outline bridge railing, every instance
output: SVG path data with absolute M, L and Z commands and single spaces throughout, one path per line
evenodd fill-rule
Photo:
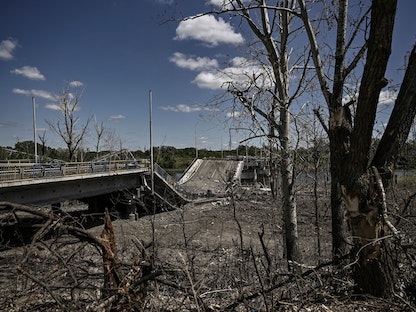
M 134 169 L 150 169 L 149 161 L 145 159 L 139 160 L 118 160 L 93 162 L 55 162 L 38 164 L 32 163 L 0 163 L 0 182 L 14 181 L 31 179 L 48 178 L 69 176 L 107 172 L 124 171 Z
M 168 184 L 174 188 L 176 183 L 175 179 L 161 167 L 156 163 L 154 165 L 155 174 L 156 173 Z

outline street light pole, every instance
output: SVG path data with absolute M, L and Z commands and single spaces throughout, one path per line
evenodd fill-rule
M 154 194 L 154 161 L 153 148 L 152 129 L 152 92 L 150 89 L 149 94 L 149 103 L 150 123 L 150 152 L 151 172 L 151 187 L 152 197 Z
M 34 159 L 36 164 L 38 159 L 37 150 L 37 145 L 36 134 L 37 130 L 36 125 L 36 110 L 35 97 L 32 97 L 33 115 L 33 127 L 34 145 Z
M 196 125 L 195 128 L 195 159 L 198 159 L 198 153 L 197 138 L 197 134 Z

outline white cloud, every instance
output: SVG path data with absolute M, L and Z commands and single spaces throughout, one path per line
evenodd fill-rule
M 379 104 L 382 105 L 389 105 L 394 103 L 397 97 L 398 93 L 397 91 L 393 90 L 386 90 L 380 92 L 379 100 Z
M 175 63 L 178 67 L 193 70 L 198 70 L 210 68 L 216 68 L 218 67 L 218 63 L 216 59 L 212 59 L 205 57 L 198 57 L 194 58 L 192 57 L 188 57 L 184 54 L 179 52 L 175 52 L 169 59 L 171 62 Z
M 231 9 L 233 8 L 232 4 L 233 0 L 209 0 L 207 3 L 218 7 L 224 9 Z
M 120 114 L 118 115 L 114 115 L 109 117 L 108 120 L 113 121 L 118 121 L 126 118 L 126 116 Z
M 221 7 L 222 6 L 226 3 L 224 2 L 230 2 L 226 0 L 210 0 L 206 2 L 209 4 L 210 4 Z
M 50 104 L 46 104 L 45 107 L 47 109 L 60 111 L 64 111 L 65 106 L 62 104 L 56 103 L 52 103 Z M 76 106 L 74 110 L 77 111 L 79 111 L 79 106 Z M 66 107 L 69 108 L 71 108 L 71 106 Z
M 183 112 L 188 113 L 200 111 L 202 110 L 201 106 L 194 105 L 192 106 L 187 105 L 183 104 L 179 104 L 175 106 L 162 106 L 161 108 L 162 110 L 178 112 Z
M 0 122 L 0 128 L 3 127 L 15 127 L 17 126 L 17 122 Z
M 220 72 L 206 71 L 201 71 L 195 78 L 192 82 L 196 84 L 199 88 L 206 89 L 216 90 L 221 89 L 225 87 L 226 89 L 225 83 L 231 79 L 226 79 Z
M 82 87 L 84 84 L 80 81 L 71 81 L 70 83 L 69 81 L 69 86 L 74 87 Z
M 201 88 L 214 90 L 227 88 L 232 81 L 234 85 L 240 86 L 243 90 L 255 74 L 257 78 L 261 73 L 264 73 L 264 69 L 255 63 L 244 58 L 240 57 L 236 57 L 231 60 L 230 66 L 218 71 L 206 70 L 200 72 L 192 82 L 196 84 Z M 271 83 L 267 79 L 268 75 L 262 75 L 262 81 L 258 79 L 257 84 L 267 85 Z
M 8 39 L 0 42 L 0 60 L 10 60 L 14 58 L 13 53 L 18 44 L 16 40 Z
M 378 103 L 380 105 L 387 106 L 394 103 L 397 97 L 398 93 L 396 90 L 392 90 L 386 89 L 388 90 L 383 90 L 381 91 L 379 96 Z M 345 96 L 342 101 L 344 105 L 345 104 L 353 100 L 357 100 L 358 98 L 358 91 L 357 93 Z
M 58 104 L 46 104 L 45 107 L 46 109 L 57 110 L 61 110 L 61 107 L 63 107 Z
M 202 16 L 188 19 L 180 22 L 176 30 L 176 40 L 181 40 L 192 39 L 204 42 L 211 46 L 216 46 L 222 43 L 239 45 L 244 42 L 244 39 L 240 33 L 235 32 L 232 26 L 221 18 L 216 19 L 214 16 L 208 15 L 204 15 Z
M 15 88 L 12 91 L 13 93 L 18 94 L 29 96 L 33 96 L 38 97 L 49 100 L 56 100 L 56 97 L 51 93 L 47 91 L 41 90 L 33 90 L 35 89 L 29 90 L 27 90 Z
M 237 118 L 241 116 L 242 115 L 241 112 L 237 111 L 233 111 L 231 112 L 227 112 L 226 115 L 227 118 Z
M 19 69 L 15 69 L 11 71 L 9 71 L 13 74 L 21 75 L 29 79 L 36 80 L 45 80 L 45 76 L 42 74 L 40 72 L 36 67 L 26 66 L 24 66 Z

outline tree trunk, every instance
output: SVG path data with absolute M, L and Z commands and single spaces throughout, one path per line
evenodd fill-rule
M 416 44 L 410 53 L 409 60 L 403 81 L 390 118 L 385 131 L 381 139 L 375 155 L 372 162 L 372 165 L 382 169 L 385 174 L 389 172 L 394 164 L 400 148 L 406 141 L 416 115 Z M 386 176 L 381 176 L 383 177 L 392 178 L 391 173 Z
M 354 240 L 354 247 L 351 254 L 353 258 L 354 279 L 357 285 L 357 291 L 367 293 L 381 297 L 388 297 L 392 295 L 396 281 L 396 276 L 391 253 L 390 242 L 391 235 L 388 235 L 388 221 L 386 218 L 386 206 L 385 193 L 382 181 L 377 169 L 373 166 L 369 171 L 358 179 L 353 187 L 349 189 L 343 188 L 344 197 L 348 214 L 348 221 Z
M 331 114 L 329 125 L 330 151 L 331 191 L 331 205 L 332 227 L 332 254 L 335 261 L 347 252 L 347 242 L 345 224 L 345 212 L 343 208 L 342 196 L 340 183 L 343 179 L 343 175 L 345 172 L 345 157 L 348 155 L 350 147 L 350 138 L 352 126 L 351 123 L 351 115 L 348 108 L 340 106 L 335 112 Z
M 370 149 L 378 101 L 381 89 L 388 83 L 384 77 L 391 50 L 392 37 L 396 6 L 396 1 L 373 0 L 372 5 L 370 35 L 369 33 L 367 58 L 362 77 L 349 149 L 339 165 L 342 172 L 340 181 L 347 213 L 347 218 L 354 241 L 354 278 L 358 289 L 363 292 L 378 296 L 388 297 L 392 295 L 396 279 L 394 267 L 392 261 L 387 232 L 385 192 L 377 167 L 369 168 L 370 160 Z M 388 145 L 394 142 L 387 142 Z
M 281 124 L 280 133 L 281 155 L 282 158 L 281 163 L 281 178 L 283 197 L 283 212 L 282 210 L 285 234 L 286 256 L 289 261 L 301 262 L 302 260 L 301 254 L 298 242 L 297 219 L 296 204 L 293 188 L 293 184 L 294 180 L 293 175 L 293 153 L 290 142 L 290 115 L 288 110 L 282 109 L 280 112 L 280 120 Z
M 331 206 L 332 238 L 332 255 L 334 260 L 336 261 L 347 252 L 347 244 L 345 222 L 345 214 L 343 206 L 342 197 L 339 183 L 337 177 L 333 175 L 334 171 L 331 171 L 331 195 L 330 202 Z
M 384 76 L 391 50 L 393 28 L 396 11 L 397 0 L 372 0 L 370 30 L 368 39 L 349 66 L 344 67 L 345 53 L 345 19 L 349 1 L 343 0 L 338 2 L 339 7 L 337 41 L 333 82 L 333 94 L 330 93 L 320 57 L 318 44 L 303 0 L 298 0 L 302 16 L 311 45 L 312 55 L 322 92 L 330 111 L 329 133 L 331 157 L 332 193 L 331 197 L 333 229 L 333 246 L 335 253 L 342 249 L 340 190 L 345 204 L 347 220 L 354 241 L 353 257 L 354 278 L 360 291 L 378 296 L 388 297 L 392 295 L 396 277 L 389 244 L 390 230 L 395 234 L 395 230 L 387 219 L 385 196 L 384 189 L 389 181 L 397 154 L 407 137 L 416 114 L 416 53 L 413 49 L 402 85 L 387 127 L 377 149 L 375 156 L 372 161 L 370 150 L 380 92 L 388 83 Z M 359 60 L 367 47 L 367 55 L 360 85 L 359 94 L 353 122 L 347 105 L 342 104 L 344 82 L 346 77 Z
M 327 130 L 330 142 L 331 184 L 332 245 L 333 255 L 334 260 L 336 260 L 347 251 L 344 209 L 342 205 L 342 197 L 340 189 L 340 182 L 343 171 L 342 167 L 345 163 L 345 158 L 349 151 L 352 123 L 348 108 L 343 108 L 342 103 L 345 80 L 347 73 L 345 70 L 346 36 L 348 4 L 348 0 L 339 0 L 338 7 L 337 26 L 334 74 L 332 78 L 332 94 L 330 91 L 320 54 L 315 32 L 312 26 L 304 0 L 297 0 L 300 7 L 301 15 L 311 47 L 312 58 L 317 74 L 317 76 L 322 93 L 329 110 L 330 118 Z
M 356 246 L 364 246 L 357 250 L 357 264 L 354 271 L 354 277 L 361 290 L 378 296 L 389 297 L 392 293 L 396 279 L 396 275 L 387 234 L 389 229 L 396 236 L 395 230 L 387 218 L 384 188 L 392 179 L 395 159 L 399 152 L 399 147 L 403 145 L 409 133 L 416 114 L 416 47 L 414 46 L 409 58 L 409 63 L 394 107 L 384 134 L 380 142 L 372 162 L 373 166 L 367 179 L 363 178 L 360 181 L 369 180 L 369 188 L 366 200 L 359 209 L 364 212 L 357 216 L 350 217 L 353 233 L 361 235 L 363 239 Z M 378 240 L 377 244 L 368 244 L 368 242 Z M 372 203 L 372 206 L 364 206 L 365 203 Z M 349 198 L 353 195 L 350 191 Z
M 117 246 L 115 241 L 115 237 L 111 220 L 107 207 L 105 210 L 104 223 L 104 227 L 102 232 L 100 236 L 102 244 L 102 249 L 103 265 L 104 275 L 103 296 L 108 297 L 118 293 L 117 291 L 121 284 L 123 279 L 123 275 L 119 269 L 120 261 L 117 255 Z

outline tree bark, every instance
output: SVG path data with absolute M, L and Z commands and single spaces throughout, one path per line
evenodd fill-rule
M 360 87 L 350 146 L 343 161 L 346 165 L 340 165 L 342 172 L 340 181 L 347 213 L 347 219 L 354 241 L 353 255 L 355 256 L 354 269 L 354 277 L 359 291 L 377 296 L 388 297 L 392 295 L 396 279 L 390 250 L 385 217 L 385 191 L 377 167 L 369 168 L 370 160 L 370 148 L 380 90 L 388 83 L 384 77 L 391 49 L 392 37 L 396 6 L 396 1 L 372 0 L 371 25 L 368 43 L 368 52 Z M 395 143 L 391 142 L 385 142 L 390 145 Z
M 284 204 L 282 210 L 284 229 L 285 255 L 289 261 L 301 262 L 302 260 L 298 239 L 297 225 L 296 202 L 294 194 L 293 185 L 294 180 L 293 173 L 294 159 L 291 143 L 290 120 L 290 106 L 289 85 L 290 83 L 288 65 L 289 59 L 287 53 L 288 43 L 290 32 L 289 27 L 292 16 L 285 9 L 280 12 L 271 11 L 267 8 L 266 1 L 263 0 L 258 2 L 261 15 L 261 26 L 256 26 L 242 0 L 236 0 L 242 15 L 257 38 L 260 40 L 266 51 L 268 61 L 272 69 L 273 75 L 272 80 L 274 84 L 273 88 L 273 96 L 271 108 L 269 112 L 261 112 L 261 116 L 266 116 L 267 121 L 273 129 L 272 134 L 276 128 L 279 133 L 280 150 L 282 158 L 281 169 L 281 185 Z M 294 1 L 285 1 L 281 4 L 288 9 L 293 9 Z M 274 119 L 275 111 L 279 111 L 281 124 L 277 125 Z M 278 29 L 279 36 L 277 41 L 273 36 L 273 30 Z M 269 19 L 270 12 L 274 12 L 275 16 Z M 256 108 L 250 108 L 256 110 Z
M 102 249 L 103 265 L 104 275 L 103 296 L 108 297 L 118 293 L 118 289 L 121 285 L 123 278 L 123 276 L 120 270 L 120 266 L 121 262 L 118 258 L 117 254 L 118 252 L 113 228 L 110 216 L 107 208 L 106 207 L 104 218 L 104 227 L 100 236 L 102 244 Z
M 293 190 L 294 177 L 293 176 L 293 153 L 290 142 L 290 116 L 288 110 L 280 110 L 280 119 L 281 123 L 280 132 L 281 154 L 282 159 L 280 167 L 281 171 L 281 178 L 283 197 L 283 207 L 282 211 L 283 217 L 285 235 L 286 253 L 287 260 L 298 262 L 299 263 L 302 259 L 298 241 L 297 218 L 297 211 L 296 202 Z
M 387 218 L 384 190 L 385 186 L 389 184 L 392 177 L 391 173 L 394 168 L 394 161 L 398 154 L 400 146 L 405 142 L 416 114 L 416 47 L 413 47 L 402 84 L 387 126 L 372 162 L 373 168 L 369 178 L 370 184 L 367 200 L 371 199 L 372 206 L 365 207 L 361 202 L 361 214 L 350 218 L 352 229 L 355 234 L 361 233 L 362 238 L 356 246 L 357 256 L 357 264 L 354 271 L 354 277 L 361 290 L 378 296 L 389 297 L 392 293 L 396 280 L 395 268 L 392 259 L 390 244 L 390 240 L 386 239 L 389 230 L 395 235 L 397 234 Z M 381 239 L 375 244 L 367 244 L 378 239 Z M 382 174 L 377 174 L 378 170 Z M 368 211 L 363 211 L 364 207 Z
M 334 71 L 332 89 L 332 93 L 330 90 L 319 51 L 319 45 L 306 8 L 305 0 L 298 0 L 301 12 L 300 16 L 305 26 L 307 35 L 311 46 L 312 57 L 320 86 L 322 94 L 328 107 L 330 117 L 328 130 L 327 129 L 330 142 L 331 184 L 332 245 L 333 255 L 334 260 L 336 260 L 347 251 L 344 209 L 342 205 L 342 196 L 340 188 L 340 182 L 343 170 L 344 158 L 350 147 L 350 138 L 352 125 L 351 116 L 348 108 L 342 106 L 343 90 L 346 76 L 345 67 L 346 32 L 347 22 L 348 0 L 340 0 L 338 6 L 337 27 Z
M 393 166 L 399 151 L 399 149 L 406 141 L 416 115 L 416 46 L 414 46 L 409 56 L 409 60 L 403 81 L 390 118 L 385 131 L 381 139 L 372 162 L 372 165 L 376 167 L 381 171 L 387 173 L 391 171 L 391 167 Z M 392 177 L 388 173 L 386 177 Z
M 357 291 L 370 294 L 381 297 L 390 297 L 393 293 L 396 281 L 395 267 L 394 267 L 390 245 L 390 240 L 391 236 L 388 232 L 388 225 L 385 211 L 386 207 L 384 187 L 377 169 L 373 166 L 367 173 L 360 177 L 356 182 L 354 186 L 355 190 L 343 188 L 348 220 L 352 235 L 354 239 L 354 247 L 351 254 L 354 259 L 353 264 L 353 276 L 356 283 Z M 357 196 L 357 190 L 364 191 Z
M 369 166 L 371 142 L 379 97 L 381 89 L 387 85 L 387 80 L 384 76 L 391 51 L 392 37 L 396 8 L 396 1 L 373 0 L 372 5 L 370 31 L 368 42 L 368 50 L 360 87 L 359 92 L 356 112 L 354 122 L 354 129 L 351 139 L 351 150 L 349 154 L 348 165 L 346 169 L 349 173 L 344 182 L 351 184 L 365 172 Z

